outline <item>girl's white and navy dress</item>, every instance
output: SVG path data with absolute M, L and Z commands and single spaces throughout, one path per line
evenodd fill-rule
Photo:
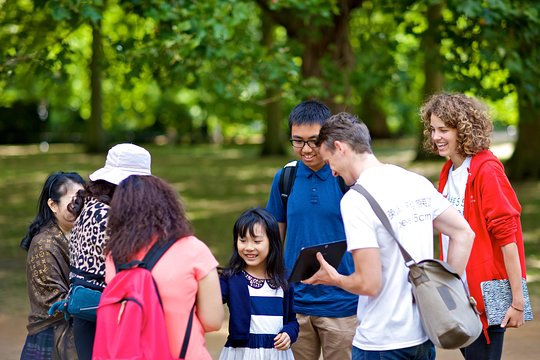
M 291 337 L 291 343 L 295 342 L 298 336 L 299 327 L 293 307 L 293 300 L 294 292 L 292 287 L 285 291 L 268 280 L 256 278 L 244 272 L 227 277 L 221 276 L 220 281 L 223 299 L 223 303 L 227 303 L 230 311 L 229 328 L 229 336 L 220 356 L 219 360 L 287 360 L 294 359 L 292 350 L 278 350 L 274 348 L 274 337 L 281 332 L 285 332 Z

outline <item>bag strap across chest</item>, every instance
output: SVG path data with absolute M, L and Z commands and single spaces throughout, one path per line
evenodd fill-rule
M 415 260 L 411 256 L 405 249 L 399 241 L 396 236 L 394 232 L 390 222 L 384 211 L 373 197 L 362 185 L 358 184 L 354 184 L 351 188 L 363 195 L 367 199 L 369 203 L 376 215 L 382 223 L 385 228 L 390 234 L 397 244 L 402 255 L 405 261 L 406 266 L 410 268 L 416 264 Z
M 351 188 L 363 195 L 368 201 L 374 212 L 381 222 L 397 244 L 402 255 L 405 261 L 405 265 L 409 268 L 411 281 L 412 281 L 417 285 L 430 280 L 424 271 L 401 244 L 396 235 L 386 214 L 379 204 L 367 190 L 361 184 L 354 184 Z M 436 261 L 450 273 L 459 279 L 459 276 L 447 263 L 436 260 L 429 260 L 432 261 Z M 463 284 L 465 291 L 468 295 L 468 290 L 464 283 Z M 428 260 L 426 260 L 419 262 L 422 263 Z
M 177 240 L 175 237 L 165 243 L 159 244 L 157 242 L 151 247 L 142 260 L 133 260 L 126 263 L 119 263 L 113 259 L 117 274 L 120 271 L 128 269 L 136 266 L 144 268 L 151 271 L 156 264 L 165 253 Z

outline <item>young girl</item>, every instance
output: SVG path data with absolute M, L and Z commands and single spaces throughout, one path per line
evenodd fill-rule
M 220 360 L 237 359 L 294 359 L 290 345 L 297 340 L 299 327 L 293 307 L 293 287 L 289 288 L 285 276 L 282 254 L 282 244 L 277 221 L 266 209 L 255 208 L 245 211 L 235 223 L 233 231 L 233 252 L 228 266 L 221 275 L 220 280 L 223 302 L 228 304 L 230 312 L 229 327 L 229 336 L 220 356 Z
M 80 175 L 76 173 L 57 172 L 50 175 L 44 183 L 38 203 L 38 212 L 21 243 L 21 247 L 28 251 L 26 265 L 27 284 L 30 306 L 30 313 L 28 317 L 28 334 L 21 356 L 23 360 L 30 359 L 34 360 L 47 359 L 76 359 L 71 322 L 65 320 L 63 314 L 58 313 L 53 316 L 48 315 L 49 308 L 54 302 L 65 299 L 69 288 L 69 257 L 68 244 L 71 230 L 75 217 L 68 211 L 67 206 L 78 191 L 83 188 L 84 181 Z

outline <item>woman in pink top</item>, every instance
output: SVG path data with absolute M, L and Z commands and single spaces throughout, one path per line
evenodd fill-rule
M 110 238 L 105 252 L 107 256 L 106 267 L 106 283 L 115 276 L 113 258 L 119 263 L 126 263 L 132 260 L 141 260 L 151 246 L 157 241 L 166 241 L 172 237 L 178 239 L 160 259 L 152 270 L 152 274 L 156 282 L 163 306 L 171 354 L 179 354 L 190 311 L 194 302 L 196 303 L 194 319 L 186 359 L 212 359 L 206 348 L 204 334 L 208 332 L 220 329 L 223 319 L 223 310 L 217 268 L 218 263 L 206 245 L 194 236 L 189 222 L 173 188 L 164 181 L 154 176 L 137 176 L 133 175 L 121 182 L 116 189 L 111 205 L 108 227 L 110 231 Z

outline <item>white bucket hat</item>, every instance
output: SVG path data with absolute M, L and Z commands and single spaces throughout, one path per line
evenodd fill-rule
M 151 157 L 149 152 L 140 146 L 128 143 L 124 143 L 113 146 L 108 152 L 104 167 L 97 170 L 89 175 L 90 181 L 104 180 L 113 184 L 117 185 L 123 180 L 131 175 L 151 175 Z

